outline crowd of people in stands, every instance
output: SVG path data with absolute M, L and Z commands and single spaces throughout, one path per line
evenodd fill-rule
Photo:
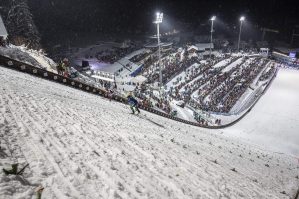
M 266 65 L 266 60 L 258 57 L 233 57 L 226 55 L 227 56 L 217 58 L 212 61 L 207 61 L 200 64 L 198 59 L 187 59 L 184 61 L 180 61 L 173 56 L 167 60 L 163 60 L 167 72 L 163 74 L 164 79 L 166 79 L 164 83 L 168 81 L 181 72 L 185 72 L 185 76 L 180 76 L 174 81 L 172 86 L 169 88 L 165 99 L 154 99 L 154 96 L 147 97 L 141 92 L 136 95 L 144 100 L 153 99 L 159 103 L 153 105 L 160 108 L 165 111 L 170 111 L 169 101 L 172 99 L 179 100 L 183 100 L 185 104 L 188 104 L 195 108 L 210 112 L 217 112 L 228 113 L 237 101 L 250 86 L 250 85 Z M 261 78 L 267 78 L 274 69 L 271 69 L 261 76 Z M 224 61 L 225 59 L 226 63 L 219 67 L 211 67 L 218 62 Z M 230 65 L 238 60 L 234 67 L 232 67 L 228 70 L 224 70 Z M 205 122 L 202 118 L 197 121 Z M 174 66 L 176 62 L 179 66 Z M 217 120 L 217 124 L 222 121 Z
M 162 110 L 166 113 L 170 113 L 171 111 L 171 109 L 169 101 L 165 98 L 160 98 L 156 97 L 153 93 L 149 92 L 144 91 L 146 90 L 135 89 L 134 91 L 134 95 L 141 100 L 141 104 L 145 106 L 146 107 L 154 107 L 158 108 Z
M 158 66 L 158 55 L 159 54 L 155 53 L 149 56 L 144 60 L 143 61 L 144 66 L 143 75 L 147 77 L 148 77 L 152 76 L 153 73 L 157 72 Z M 177 49 L 173 49 L 163 52 L 161 52 L 161 59 L 164 60 L 170 60 L 174 58 L 179 56 Z M 164 65 L 162 64 L 161 64 L 162 66 Z
M 273 75 L 275 73 L 276 69 L 276 67 L 274 63 L 265 71 L 264 71 L 262 75 L 260 76 L 259 81 L 264 81 L 269 79 L 271 75 Z
M 222 76 L 221 71 L 227 66 L 236 60 L 238 58 L 230 58 L 226 61 L 226 65 L 216 68 L 211 67 L 215 64 L 215 63 L 220 62 L 226 59 L 228 57 L 223 57 L 225 58 L 217 58 L 217 60 L 213 61 L 209 61 L 205 63 L 203 63 L 196 67 L 192 67 L 192 68 L 186 71 L 186 75 L 183 81 L 180 81 L 177 85 L 170 87 L 170 91 L 169 95 L 176 97 L 181 100 L 187 101 L 190 100 L 192 93 L 193 93 L 210 80 L 215 81 L 214 79 L 221 78 L 217 76 Z
M 199 63 L 199 59 L 197 57 L 193 57 L 189 58 L 187 53 L 182 60 L 180 52 L 175 52 L 171 51 L 173 52 L 168 52 L 168 54 L 164 54 L 161 59 L 162 73 L 163 84 L 165 84 L 172 79 L 177 75 L 188 68 L 190 66 L 195 63 Z M 145 62 L 145 66 L 144 68 L 143 75 L 148 78 L 148 82 L 151 83 L 157 81 L 159 77 L 159 65 L 158 58 L 155 56 L 150 56 Z
M 183 61 L 179 61 L 179 59 L 177 56 L 174 62 L 167 62 L 164 64 L 164 68 L 162 72 L 163 76 L 163 84 L 167 83 L 169 81 L 174 77 L 180 73 L 185 70 L 192 65 L 196 63 L 199 63 L 199 61 L 197 57 L 191 57 L 190 59 L 188 58 L 183 59 Z
M 163 110 L 168 113 L 172 111 L 169 104 L 170 99 L 181 100 L 185 103 L 183 104 L 188 104 L 195 108 L 210 112 L 217 112 L 228 113 L 242 95 L 265 66 L 266 64 L 264 59 L 257 57 L 243 57 L 237 56 L 233 57 L 229 55 L 202 62 L 197 58 L 187 57 L 181 61 L 180 57 L 176 54 L 172 54 L 165 57 L 162 62 L 164 68 L 163 73 L 164 84 L 179 74 L 185 72 L 185 76 L 179 76 L 167 90 L 166 97 L 162 98 L 158 98 L 152 95 L 148 95 L 140 90 L 136 89 L 135 93 L 137 97 L 141 99 L 144 104 L 148 106 L 153 106 Z M 225 63 L 218 67 L 212 67 L 216 64 L 225 60 Z M 207 121 L 199 117 L 197 121 L 203 124 Z M 227 70 L 228 66 L 237 61 L 239 62 Z M 216 120 L 217 124 L 221 124 L 221 120 Z M 150 81 L 157 81 L 155 78 Z
M 201 96 L 196 99 L 194 98 L 190 100 L 190 104 L 194 107 L 203 110 L 213 112 L 217 112 L 228 113 L 238 100 L 250 86 L 258 75 L 266 65 L 266 60 L 259 58 L 247 58 L 247 61 L 243 62 L 224 74 L 220 77 L 212 78 L 212 83 L 206 84 L 210 86 L 205 86 L 198 90 L 198 96 Z

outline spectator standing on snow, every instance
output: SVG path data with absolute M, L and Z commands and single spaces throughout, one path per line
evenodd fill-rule
M 70 66 L 69 68 L 70 65 L 69 60 L 66 58 L 64 58 L 63 61 L 63 65 L 62 65 L 64 70 L 64 74 L 62 74 L 66 77 L 68 77 L 68 76 L 70 73 Z
M 63 75 L 63 63 L 61 60 L 59 64 L 58 64 L 56 68 L 57 68 L 57 71 L 59 75 Z

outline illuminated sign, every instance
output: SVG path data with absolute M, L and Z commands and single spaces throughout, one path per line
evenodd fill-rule
M 296 52 L 290 52 L 289 55 L 290 58 L 296 58 Z

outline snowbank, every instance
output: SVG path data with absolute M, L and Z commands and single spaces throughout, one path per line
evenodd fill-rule
M 0 47 L 0 54 L 11 58 L 20 61 L 25 62 L 25 63 L 33 65 L 38 67 L 42 67 L 41 64 L 39 64 L 37 60 L 36 60 L 27 53 L 20 50 L 21 49 L 12 48 L 8 48 Z
M 37 67 L 45 69 L 49 71 L 57 73 L 56 72 L 56 64 L 52 59 L 48 58 L 44 52 L 31 49 L 29 49 L 25 46 L 18 46 L 10 45 L 8 48 L 0 47 L 0 54 L 25 63 L 30 64 Z

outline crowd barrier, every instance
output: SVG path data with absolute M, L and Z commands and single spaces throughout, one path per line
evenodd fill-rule
M 0 66 L 16 70 L 21 72 L 26 73 L 61 84 L 90 93 L 106 98 L 109 98 L 108 93 L 106 90 L 81 82 L 75 80 L 46 70 L 41 68 L 36 67 L 29 64 L 18 61 L 2 55 L 0 55 Z M 160 111 L 158 111 L 152 108 L 139 105 L 139 108 L 148 112 L 179 122 L 199 127 L 211 129 L 220 129 L 228 127 L 233 125 L 242 119 L 251 109 L 257 102 L 258 100 L 263 94 L 267 89 L 264 89 L 264 91 L 246 112 L 234 121 L 228 124 L 216 126 L 207 126 L 194 122 L 175 117 Z M 126 99 L 120 96 L 116 95 L 112 96 L 112 100 L 122 103 L 126 103 Z M 267 86 L 268 87 L 274 78 L 274 75 Z

